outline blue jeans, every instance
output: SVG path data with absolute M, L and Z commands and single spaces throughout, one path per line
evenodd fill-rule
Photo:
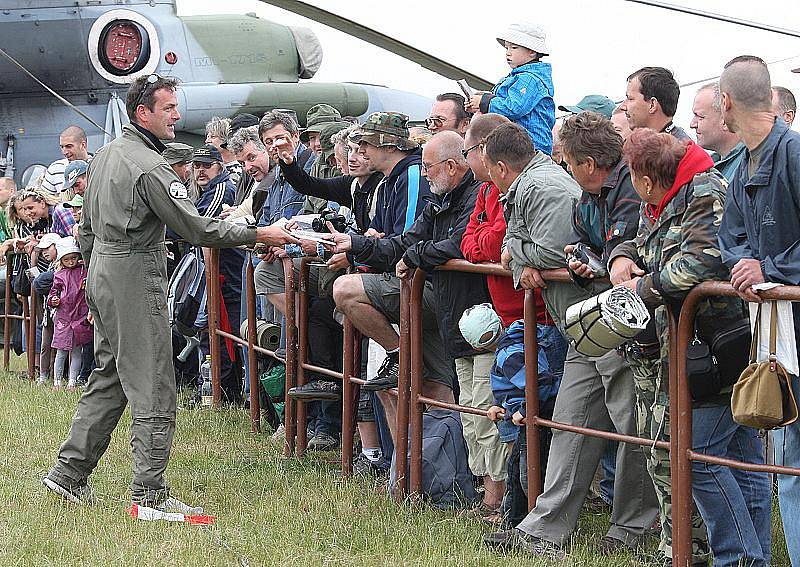
M 709 543 L 714 556 L 714 567 L 744 565 L 758 567 L 769 565 L 771 557 L 771 488 L 767 474 L 739 470 L 724 466 L 692 461 L 693 497 L 707 528 Z M 740 425 L 733 421 L 730 405 L 717 405 L 707 404 L 693 409 L 693 449 L 700 453 L 752 463 L 763 463 L 763 447 L 755 429 Z
M 563 375 L 563 369 L 568 347 L 568 343 L 556 326 L 550 326 L 537 324 L 537 333 L 538 347 L 543 350 L 547 359 L 550 371 L 560 379 Z
M 778 475 L 779 502 L 783 525 L 783 529 L 788 550 L 788 554 L 794 567 L 800 567 L 800 477 L 788 475 Z M 773 434 L 773 438 L 775 446 L 775 464 L 783 466 L 800 467 L 800 422 L 796 422 L 784 428 L 776 429 Z M 792 382 L 796 399 L 800 392 L 800 379 L 793 377 Z

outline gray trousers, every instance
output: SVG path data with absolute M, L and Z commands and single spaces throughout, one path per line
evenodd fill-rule
M 570 345 L 565 362 L 563 379 L 556 399 L 553 421 L 602 430 L 610 430 L 613 425 L 619 433 L 636 435 L 636 401 L 632 374 L 623 357 L 613 351 L 601 357 L 590 358 L 580 354 Z M 584 501 L 606 445 L 605 440 L 554 429 L 543 492 L 539 497 L 536 506 L 517 527 L 524 532 L 562 546 L 574 531 Z M 633 546 L 658 517 L 658 506 L 652 482 L 647 472 L 643 451 L 639 446 L 619 443 L 611 524 L 607 535 Z
M 166 302 L 166 265 L 163 250 L 127 254 L 103 254 L 96 243 L 86 288 L 87 301 L 95 320 L 94 340 L 96 368 L 90 376 L 87 388 L 79 400 L 68 437 L 59 450 L 58 460 L 47 476 L 63 486 L 79 486 L 84 484 L 110 443 L 111 436 L 128 402 L 131 408 L 131 445 L 133 460 L 132 499 L 134 503 L 151 506 L 160 503 L 169 493 L 164 477 L 175 430 L 176 406 L 176 386 L 172 361 L 172 349 Z

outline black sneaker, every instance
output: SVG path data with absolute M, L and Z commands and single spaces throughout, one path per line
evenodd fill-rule
M 372 460 L 362 453 L 360 453 L 352 462 L 353 475 L 358 476 L 363 476 L 384 477 L 388 476 L 388 469 L 380 466 L 378 462 Z
M 294 399 L 311 400 L 331 400 L 335 401 L 341 399 L 342 386 L 338 382 L 323 380 L 315 380 L 300 386 L 294 387 L 288 390 L 288 395 Z
M 399 370 L 399 351 L 391 353 L 388 353 L 377 373 L 375 378 L 368 380 L 365 384 L 361 386 L 362 390 L 367 391 L 378 391 L 396 388 L 398 384 Z
M 60 484 L 46 476 L 42 480 L 43 485 L 51 491 L 68 501 L 74 504 L 94 504 L 96 500 L 93 492 L 91 488 L 88 484 L 84 484 L 76 486 L 69 486 Z

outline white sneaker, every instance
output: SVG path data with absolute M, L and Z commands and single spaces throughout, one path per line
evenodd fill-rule
M 186 515 L 199 515 L 203 513 L 203 507 L 193 507 L 188 505 L 174 497 L 168 497 L 164 502 L 154 507 L 157 510 L 168 513 L 178 513 Z
M 282 423 L 275 431 L 271 436 L 272 441 L 281 441 L 285 439 L 286 434 L 285 429 L 285 427 Z

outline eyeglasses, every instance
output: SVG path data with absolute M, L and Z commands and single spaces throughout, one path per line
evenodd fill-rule
M 211 169 L 217 162 L 212 163 L 198 162 L 192 162 L 192 167 L 195 169 L 204 169 L 202 170 Z
M 146 92 L 149 89 L 162 78 L 162 77 L 154 73 L 147 76 L 146 83 L 142 89 L 139 93 L 133 106 L 134 110 L 141 104 Z
M 446 162 L 452 160 L 452 158 L 449 158 L 436 162 L 432 164 L 428 164 L 422 163 L 421 166 L 422 171 L 428 171 L 435 166 Z
M 477 148 L 482 146 L 483 144 L 484 143 L 480 142 L 468 148 L 461 151 L 462 155 L 464 159 L 467 159 L 469 153 L 473 150 Z
M 425 122 L 426 126 L 430 129 L 431 127 L 435 126 L 439 128 L 449 120 L 447 117 L 439 116 L 431 116 L 427 118 L 426 117 Z

